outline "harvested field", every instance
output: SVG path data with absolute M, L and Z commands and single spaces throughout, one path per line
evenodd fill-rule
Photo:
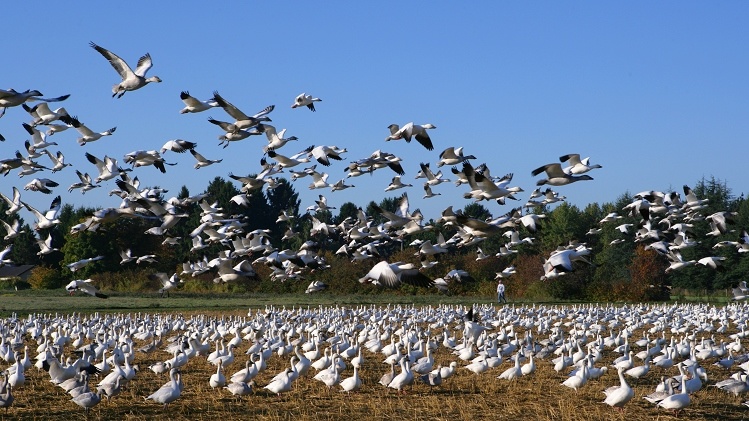
M 392 307 L 388 314 L 385 307 L 369 306 L 358 308 L 353 306 L 295 311 L 276 309 L 234 312 L 213 312 L 203 315 L 195 313 L 131 314 L 129 319 L 121 317 L 84 318 L 70 327 L 85 332 L 84 327 L 116 333 L 121 338 L 134 338 L 139 326 L 176 326 L 165 337 L 162 345 L 150 353 L 136 352 L 134 363 L 141 368 L 120 394 L 93 407 L 87 417 L 62 389 L 50 383 L 48 373 L 32 367 L 26 371 L 26 384 L 13 390 L 15 401 L 4 418 L 57 420 L 80 419 L 130 420 L 163 419 L 201 420 L 206 419 L 381 419 L 528 419 L 551 420 L 632 419 L 673 419 L 675 415 L 644 400 L 643 396 L 653 392 L 662 377 L 679 374 L 675 367 L 665 370 L 654 366 L 643 379 L 626 378 L 636 395 L 620 412 L 604 404 L 604 388 L 620 384 L 615 370 L 611 369 L 598 380 L 590 380 L 578 392 L 561 385 L 571 368 L 556 373 L 551 357 L 536 359 L 537 371 L 529 376 L 510 381 L 497 379 L 498 374 L 513 366 L 511 350 L 499 366 L 476 375 L 464 367 L 470 362 L 462 361 L 443 344 L 443 332 L 462 343 L 464 306 L 448 306 L 428 308 Z M 378 336 L 391 331 L 396 343 L 400 338 L 395 332 L 406 326 L 401 337 L 431 338 L 434 344 L 434 366 L 458 362 L 455 375 L 434 388 L 417 380 L 402 393 L 379 384 L 380 377 L 390 370 L 381 352 L 373 353 L 363 348 L 364 364 L 359 372 L 362 383 L 361 390 L 349 394 L 342 391 L 340 386 L 328 387 L 313 378 L 315 368 L 294 382 L 291 390 L 278 396 L 263 388 L 273 376 L 289 367 L 290 353 L 280 357 L 276 348 L 267 362 L 267 369 L 256 376 L 253 394 L 236 399 L 225 389 L 211 389 L 208 378 L 217 370 L 202 356 L 194 356 L 180 369 L 184 386 L 180 397 L 167 407 L 143 399 L 169 380 L 167 374 L 157 375 L 147 368 L 152 364 L 172 358 L 173 354 L 166 352 L 167 337 L 193 330 L 207 333 L 268 323 L 260 341 L 269 347 L 279 339 L 281 348 L 287 340 L 310 339 L 314 330 L 329 339 L 338 334 L 344 343 L 356 340 L 362 331 L 374 326 Z M 695 347 L 704 339 L 714 338 L 716 348 L 736 342 L 728 335 L 741 331 L 732 319 L 743 314 L 744 307 L 729 306 L 724 309 L 704 305 L 676 306 L 607 307 L 577 306 L 498 307 L 483 305 L 475 310 L 482 315 L 481 324 L 488 327 L 483 344 L 496 338 L 499 350 L 518 339 L 522 348 L 527 347 L 526 332 L 533 334 L 537 352 L 545 339 L 561 334 L 563 343 L 573 336 L 583 349 L 596 339 L 593 314 L 612 318 L 597 320 L 603 326 L 618 321 L 620 326 L 602 331 L 600 341 L 632 324 L 630 345 L 635 353 L 645 349 L 634 345 L 653 326 L 654 314 L 665 318 L 679 314 L 690 330 L 683 333 L 651 332 L 650 339 L 665 338 L 665 344 L 693 333 Z M 678 416 L 689 420 L 743 419 L 747 408 L 741 404 L 744 399 L 710 386 L 703 387 L 691 396 L 691 405 Z M 739 371 L 738 362 L 729 370 L 712 364 L 727 355 L 698 361 L 706 371 L 709 386 Z M 248 357 L 245 352 L 254 342 L 244 339 L 234 352 L 236 359 L 224 369 L 227 378 L 244 367 Z M 606 346 L 596 367 L 609 366 L 619 354 Z M 540 316 L 550 317 L 551 325 L 545 333 L 536 326 L 529 330 L 524 325 L 540 322 Z M 45 320 L 53 332 L 66 325 L 66 318 Z M 27 332 L 24 338 L 32 358 L 38 345 Z M 5 319 L 6 345 L 13 339 L 6 336 L 17 324 Z M 685 322 L 692 313 L 703 324 L 692 326 Z M 340 378 L 350 377 L 353 372 L 349 361 Z M 65 358 L 74 356 L 71 344 L 64 347 Z M 727 331 L 718 333 L 721 322 L 729 321 Z M 130 332 L 113 328 L 124 321 Z M 134 340 L 134 350 L 150 341 Z M 737 359 L 747 353 L 743 350 L 733 354 Z M 186 321 L 185 330 L 180 329 L 177 321 Z M 320 349 L 329 348 L 329 341 L 320 343 Z M 235 333 L 225 333 L 227 343 Z M 21 318 L 22 325 L 30 323 L 29 318 Z M 410 340 L 412 350 L 419 346 Z M 92 376 L 92 389 L 98 380 Z M 643 365 L 636 357 L 634 365 Z

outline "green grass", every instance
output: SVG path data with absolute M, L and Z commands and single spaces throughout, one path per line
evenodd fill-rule
M 156 293 L 147 294 L 137 293 L 112 293 L 107 300 L 80 294 L 70 296 L 63 290 L 32 290 L 14 291 L 0 291 L 0 316 L 6 317 L 14 312 L 21 317 L 31 313 L 67 313 L 76 312 L 89 313 L 98 311 L 113 312 L 134 312 L 145 311 L 152 312 L 201 311 L 229 311 L 246 310 L 250 308 L 262 308 L 267 305 L 290 307 L 344 305 L 350 306 L 363 305 L 410 304 L 419 305 L 437 305 L 442 304 L 469 305 L 473 303 L 492 303 L 494 298 L 424 295 L 335 295 L 323 293 L 311 294 L 212 294 L 176 293 L 166 298 L 162 298 Z
M 294 293 L 275 294 L 263 293 L 200 293 L 178 292 L 166 298 L 162 298 L 156 293 L 110 293 L 109 299 L 101 299 L 78 293 L 71 297 L 65 290 L 0 290 L 0 317 L 6 317 L 14 313 L 21 317 L 31 313 L 70 313 L 75 312 L 90 313 L 99 311 L 108 312 L 167 312 L 190 311 L 242 311 L 252 308 L 261 308 L 271 305 L 279 307 L 320 306 L 343 305 L 349 306 L 364 305 L 448 305 L 464 305 L 494 303 L 496 297 L 429 295 L 404 295 L 386 291 L 381 294 L 351 295 L 338 295 L 325 292 L 312 294 Z M 672 301 L 685 302 L 702 302 L 720 305 L 730 301 L 727 297 L 711 296 L 674 296 Z M 535 304 L 556 305 L 580 304 L 580 302 L 554 301 L 535 302 L 515 300 L 515 304 Z

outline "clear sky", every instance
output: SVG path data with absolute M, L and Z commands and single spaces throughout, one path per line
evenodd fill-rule
M 143 185 L 158 185 L 170 189 L 169 198 L 185 183 L 193 194 L 201 192 L 214 176 L 257 173 L 265 137 L 253 137 L 221 149 L 216 138 L 223 133 L 206 119 L 231 120 L 222 109 L 181 116 L 180 90 L 207 100 L 215 89 L 249 115 L 273 103 L 272 124 L 301 140 L 278 151 L 288 156 L 310 145 L 335 145 L 349 149 L 345 160 L 326 169 L 332 183 L 345 176 L 344 165 L 380 149 L 402 157 L 412 210 L 421 207 L 426 219 L 437 218 L 445 206 L 464 207 L 466 186 L 442 185 L 433 188 L 441 197 L 423 200 L 422 180 L 413 180 L 421 162 L 437 163 L 439 152 L 449 146 L 464 146 L 466 153 L 476 155 L 475 166 L 486 161 L 494 176 L 514 172 L 513 184 L 526 190 L 507 206 L 483 202 L 495 216 L 524 203 L 539 177 L 531 177 L 531 171 L 568 153 L 579 153 L 604 167 L 590 173 L 596 180 L 556 188 L 576 206 L 613 201 L 624 192 L 677 189 L 710 175 L 726 182 L 736 196 L 749 190 L 746 169 L 749 99 L 746 19 L 749 6 L 746 2 L 441 2 L 251 2 L 152 2 L 4 2 L 1 88 L 38 89 L 47 97 L 72 94 L 62 105 L 96 132 L 117 126 L 115 135 L 81 147 L 76 144 L 77 133 L 73 129 L 52 136 L 73 166 L 93 175 L 97 170 L 84 158 L 84 152 L 118 158 L 136 149 L 159 149 L 167 140 L 180 138 L 198 143 L 197 150 L 209 159 L 223 158 L 223 163 L 194 171 L 194 157 L 166 152 L 166 161 L 179 163 L 164 175 L 152 167 L 135 169 Z M 305 209 L 322 192 L 333 207 L 349 201 L 362 205 L 401 193 L 384 191 L 394 173 L 385 168 L 369 176 L 348 179 L 356 188 L 340 192 L 307 189 L 309 177 L 294 183 Z M 87 44 L 92 40 L 133 64 L 147 51 L 153 58 L 152 74 L 164 80 L 118 99 L 111 98 L 111 86 L 120 80 L 107 61 Z M 72 168 L 60 172 L 36 174 L 59 182 L 64 203 L 103 207 L 118 206 L 119 198 L 108 196 L 114 181 L 84 195 L 66 188 L 78 180 Z M 18 106 L 0 119 L 2 158 L 9 157 L 29 137 L 20 125 L 30 117 Z M 416 142 L 384 142 L 390 123 L 436 124 L 430 133 L 436 149 L 430 153 Z M 289 107 L 301 91 L 322 98 L 315 113 Z M 15 171 L 0 180 L 0 190 L 9 195 L 13 185 L 21 187 L 35 176 L 18 178 Z M 23 191 L 22 200 L 46 209 L 53 196 Z

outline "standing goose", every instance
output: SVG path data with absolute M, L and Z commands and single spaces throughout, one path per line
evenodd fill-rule
M 144 77 L 153 64 L 150 54 L 147 53 L 138 60 L 136 69 L 134 72 L 127 63 L 117 55 L 102 47 L 90 41 L 90 46 L 104 56 L 110 63 L 114 69 L 118 72 L 122 79 L 120 83 L 114 85 L 112 89 L 113 97 L 121 98 L 127 91 L 133 91 L 141 88 L 151 82 L 163 82 L 158 76 L 153 76 L 148 78 Z
M 613 386 L 605 390 L 604 392 L 607 396 L 603 403 L 616 408 L 622 409 L 624 405 L 634 397 L 634 391 L 627 383 L 624 377 L 624 373 L 625 369 L 619 366 L 618 370 L 618 374 L 620 381 L 620 386 Z
M 100 389 L 96 392 L 89 392 L 83 393 L 71 399 L 71 401 L 84 408 L 87 415 L 89 410 L 89 409 L 97 405 L 101 400 L 101 396 L 104 391 Z
M 168 408 L 168 404 L 180 397 L 182 390 L 180 386 L 180 371 L 176 368 L 172 368 L 170 371 L 170 377 L 171 381 L 163 386 L 153 393 L 145 398 L 145 400 L 152 400 L 155 402 L 164 404 L 164 409 Z
M 2 385 L 0 385 L 0 408 L 5 408 L 5 412 L 7 415 L 8 410 L 12 405 L 14 400 L 14 396 L 12 395 L 11 388 L 8 383 L 8 373 L 6 369 L 2 374 L 4 378 Z

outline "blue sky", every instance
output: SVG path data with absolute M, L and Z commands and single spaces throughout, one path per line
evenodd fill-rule
M 433 188 L 441 197 L 423 200 L 422 180 L 413 180 L 421 162 L 437 163 L 439 152 L 450 146 L 462 146 L 498 175 L 514 172 L 513 184 L 526 190 L 507 206 L 483 202 L 495 216 L 525 202 L 539 177 L 531 177 L 531 171 L 568 153 L 578 153 L 605 167 L 590 173 L 596 180 L 556 188 L 575 205 L 610 202 L 626 191 L 669 190 L 712 176 L 726 181 L 736 196 L 749 190 L 746 171 L 749 98 L 746 18 L 749 5 L 741 2 L 467 2 L 194 2 L 130 2 L 131 11 L 120 2 L 79 2 L 65 7 L 49 2 L 4 4 L 4 25 L 2 88 L 38 89 L 47 97 L 72 94 L 62 105 L 97 132 L 117 125 L 116 134 L 80 148 L 73 129 L 52 137 L 74 167 L 93 174 L 96 169 L 84 159 L 84 152 L 118 158 L 137 149 L 159 149 L 167 140 L 180 138 L 198 143 L 197 150 L 209 159 L 224 158 L 223 163 L 195 171 L 193 156 L 165 153 L 166 161 L 179 163 L 164 175 L 152 167 L 135 169 L 143 185 L 162 185 L 175 195 L 182 183 L 198 194 L 214 176 L 257 173 L 265 137 L 253 137 L 221 150 L 217 137 L 223 133 L 206 119 L 231 120 L 220 108 L 197 114 L 180 115 L 182 89 L 204 100 L 216 90 L 246 113 L 254 113 L 273 103 L 272 124 L 301 139 L 279 150 L 288 156 L 310 145 L 335 145 L 349 149 L 345 160 L 328 168 L 331 183 L 345 176 L 344 165 L 380 149 L 403 157 L 412 209 L 421 208 L 426 218 L 436 218 L 448 204 L 460 209 L 471 202 L 461 197 L 467 188 L 444 184 Z M 394 174 L 386 169 L 347 181 L 357 186 L 342 192 L 308 189 L 309 177 L 294 183 L 305 209 L 322 192 L 334 207 L 349 201 L 360 204 L 396 195 L 383 191 Z M 133 63 L 148 51 L 155 61 L 149 75 L 159 75 L 164 81 L 112 100 L 110 88 L 120 79 L 104 58 L 87 45 L 91 40 Z M 107 195 L 114 181 L 84 195 L 66 188 L 78 179 L 70 168 L 56 174 L 39 173 L 62 184 L 56 190 L 67 204 L 104 207 L 117 206 L 120 200 Z M 430 153 L 415 142 L 385 142 L 389 124 L 411 122 L 437 125 L 430 133 L 436 149 Z M 17 106 L 0 119 L 3 157 L 10 157 L 28 137 L 21 125 L 29 116 Z M 301 91 L 322 98 L 315 113 L 289 107 Z M 33 176 L 18 178 L 15 171 L 0 181 L 0 190 L 9 195 L 13 185 L 23 187 Z M 48 206 L 52 196 L 23 191 L 22 199 L 39 208 Z

